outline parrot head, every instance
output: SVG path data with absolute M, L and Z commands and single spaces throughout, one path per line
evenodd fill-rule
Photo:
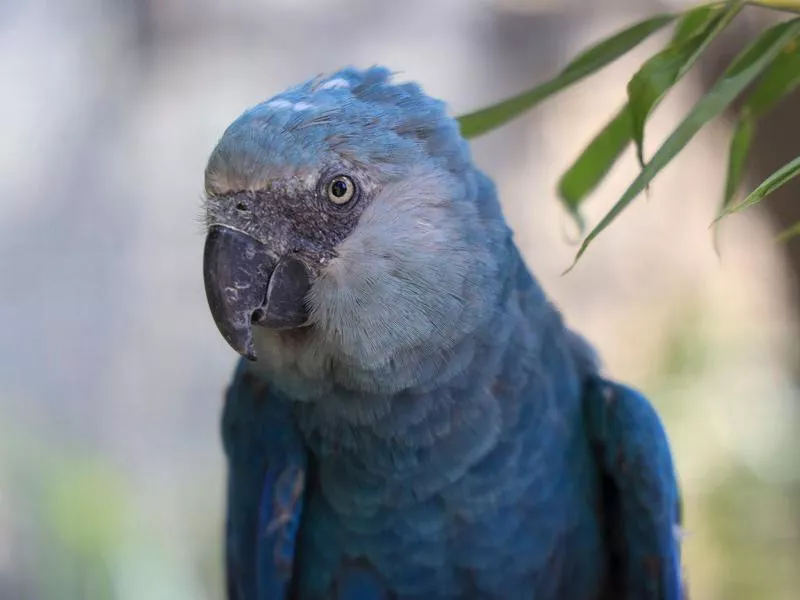
M 416 83 L 394 84 L 387 68 L 374 67 L 363 71 L 348 69 L 298 85 L 248 110 L 227 128 L 210 157 L 205 174 L 207 236 L 204 253 L 204 281 L 211 313 L 224 339 L 241 355 L 255 361 L 264 349 L 280 348 L 284 361 L 294 351 L 316 356 L 318 368 L 335 360 L 359 367 L 399 362 L 425 344 L 446 348 L 475 326 L 484 313 L 498 266 L 498 247 L 504 245 L 507 231 L 493 192 L 482 195 L 479 190 L 489 179 L 479 177 L 455 120 L 447 115 L 443 103 L 424 94 Z

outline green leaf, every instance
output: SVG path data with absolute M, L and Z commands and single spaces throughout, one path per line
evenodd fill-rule
M 729 148 L 728 165 L 725 188 L 721 207 L 723 211 L 734 198 L 741 184 L 744 174 L 744 170 L 755 129 L 755 121 L 745 114 L 740 119 L 733 134 Z M 718 239 L 718 228 L 714 227 L 713 232 L 713 243 L 715 251 L 719 256 Z
M 680 21 L 673 41 L 666 48 L 649 59 L 632 78 L 628 84 L 627 89 L 631 114 L 632 136 L 636 145 L 637 157 L 641 166 L 645 164 L 643 151 L 645 123 L 649 116 L 666 94 L 691 68 L 702 53 L 718 34 L 727 27 L 744 6 L 744 0 L 727 2 L 725 6 L 704 6 L 690 12 Z
M 576 220 L 583 233 L 583 222 L 578 211 L 579 205 L 596 187 L 608 172 L 627 146 L 630 140 L 630 113 L 626 104 L 608 124 L 597 134 L 578 158 L 561 177 L 558 184 L 558 192 L 567 209 Z
M 680 18 L 675 27 L 672 39 L 672 44 L 681 43 L 694 36 L 706 28 L 711 21 L 717 18 L 724 7 L 724 2 L 715 2 L 717 3 L 708 4 L 697 7 L 683 14 Z
M 749 151 L 755 128 L 755 124 L 752 118 L 748 116 L 744 116 L 739 122 L 736 128 L 731 141 L 728 160 L 728 168 L 723 201 L 722 205 L 723 209 L 728 206 L 733 199 L 741 183 L 742 178 L 744 174 L 744 169 Z
M 757 86 L 750 95 L 743 109 L 755 118 L 759 118 L 765 114 L 777 103 L 796 88 L 800 83 L 800 37 L 796 37 L 790 41 L 784 49 L 773 62 L 761 78 Z
M 602 41 L 579 55 L 558 75 L 542 84 L 499 103 L 459 117 L 462 137 L 474 138 L 500 126 L 528 110 L 543 100 L 604 67 L 629 51 L 649 36 L 675 19 L 675 15 L 663 14 L 648 19 L 632 26 Z
M 593 192 L 625 150 L 631 138 L 630 109 L 626 104 L 616 115 L 595 137 L 561 178 L 558 185 L 558 192 L 567 209 L 576 220 L 582 233 L 583 222 L 578 211 L 580 203 Z M 702 32 L 712 20 L 720 16 L 725 4 L 718 2 L 698 7 L 682 15 L 677 24 L 672 39 L 674 43 L 680 43 Z
M 800 38 L 795 37 L 787 45 L 765 72 L 741 109 L 739 120 L 731 140 L 725 190 L 720 212 L 724 211 L 733 200 L 743 178 L 745 165 L 756 126 L 756 119 L 762 116 L 800 83 Z
M 776 171 L 765 180 L 741 202 L 724 210 L 715 222 L 728 215 L 739 212 L 762 201 L 765 197 L 777 190 L 789 181 L 800 174 L 800 156 L 799 156 Z
M 725 72 L 704 97 L 699 100 L 684 119 L 661 146 L 613 207 L 583 241 L 569 270 L 574 266 L 594 239 L 613 222 L 616 218 L 650 183 L 655 177 L 688 143 L 706 123 L 721 113 L 771 62 L 779 53 L 789 40 L 800 33 L 800 17 L 778 24 L 762 33 L 737 56 Z
M 786 229 L 779 233 L 776 239 L 781 242 L 786 242 L 795 237 L 800 235 L 800 220 L 798 222 Z

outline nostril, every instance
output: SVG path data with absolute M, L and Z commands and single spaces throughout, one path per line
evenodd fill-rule
M 248 208 L 246 204 L 242 202 L 240 202 L 236 204 L 236 209 L 242 212 L 247 212 Z
M 251 319 L 250 320 L 251 324 L 256 324 L 262 321 L 265 317 L 265 313 L 262 308 L 258 308 L 253 311 L 251 315 Z

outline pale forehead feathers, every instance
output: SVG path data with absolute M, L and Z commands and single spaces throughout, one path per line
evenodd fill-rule
M 428 96 L 414 83 L 394 84 L 389 69 L 373 67 L 367 70 L 345 69 L 326 77 L 317 77 L 292 88 L 246 111 L 228 127 L 211 156 L 206 172 L 206 189 L 212 194 L 261 189 L 273 178 L 318 171 L 331 163 L 361 165 L 389 174 L 402 172 L 419 160 L 428 159 L 455 173 L 467 167 L 470 159 L 468 148 L 460 135 L 456 121 L 447 115 L 444 103 Z

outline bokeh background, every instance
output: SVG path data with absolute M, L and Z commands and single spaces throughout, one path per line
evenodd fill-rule
M 639 18 L 688 3 L 635 0 L 236 0 L 29 0 L 0 3 L 0 561 L 0 600 L 221 600 L 224 467 L 218 433 L 221 396 L 236 358 L 218 334 L 207 309 L 201 278 L 202 231 L 198 219 L 205 160 L 225 126 L 244 109 L 292 84 L 344 65 L 385 64 L 448 102 L 454 115 L 502 98 L 554 74 L 580 49 Z M 685 560 L 693 599 L 796 599 L 800 589 L 800 357 L 798 346 L 800 244 L 776 244 L 775 229 L 800 216 L 798 187 L 788 187 L 765 208 L 729 219 L 721 229 L 717 258 L 708 228 L 721 194 L 730 124 L 723 118 L 705 130 L 597 242 L 574 272 L 560 276 L 575 252 L 575 232 L 553 192 L 559 175 L 624 100 L 624 85 L 637 66 L 667 39 L 666 31 L 602 72 L 473 145 L 477 162 L 497 180 L 506 213 L 529 263 L 570 322 L 599 347 L 610 374 L 646 390 L 665 419 L 674 450 L 686 502 Z M 750 8 L 659 108 L 646 135 L 651 152 L 741 45 L 772 16 Z M 800 96 L 785 102 L 760 133 L 751 181 L 800 149 Z M 594 223 L 632 180 L 637 168 L 630 152 L 586 207 Z

